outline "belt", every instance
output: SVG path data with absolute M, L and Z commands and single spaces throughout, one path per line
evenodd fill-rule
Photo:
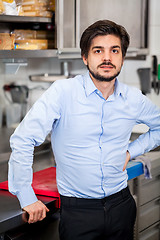
M 118 192 L 101 199 L 85 198 L 70 197 L 66 196 L 60 195 L 61 202 L 61 206 L 68 207 L 85 207 L 89 208 L 101 206 L 108 202 L 114 202 L 119 201 L 125 198 L 129 195 L 130 195 L 130 191 L 128 187 L 125 188 Z

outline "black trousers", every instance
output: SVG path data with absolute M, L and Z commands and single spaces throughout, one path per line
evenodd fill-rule
M 88 199 L 69 197 L 61 196 L 61 214 L 59 227 L 60 239 L 63 240 L 133 240 L 133 230 L 136 217 L 136 205 L 134 200 L 130 192 L 128 187 L 121 191 L 103 199 Z

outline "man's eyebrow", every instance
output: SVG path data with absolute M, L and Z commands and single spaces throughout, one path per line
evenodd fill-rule
M 97 49 L 104 49 L 104 47 L 100 46 L 94 46 L 93 45 L 92 50 Z M 122 48 L 118 45 L 114 45 L 110 47 L 111 49 L 116 48 L 120 48 L 118 49 Z
M 115 45 L 110 48 L 122 48 L 118 45 Z
M 92 50 L 98 48 L 99 49 L 103 49 L 105 47 L 99 46 L 96 46 L 92 47 Z

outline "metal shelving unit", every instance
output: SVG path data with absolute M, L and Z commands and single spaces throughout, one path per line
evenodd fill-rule
M 58 56 L 58 52 L 57 49 L 49 49 L 45 50 L 0 50 L 0 59 L 9 59 L 26 58 L 47 58 L 56 57 Z M 0 15 L 0 23 L 40 23 L 52 23 L 52 18 L 40 17 L 32 17 L 22 16 L 4 15 Z
M 51 23 L 52 21 L 52 19 L 51 18 L 41 17 L 32 17 L 22 16 L 6 15 L 0 15 L 0 22 L 18 22 L 16 23 L 21 22 L 31 22 L 35 23 L 33 22 L 46 23 Z
M 53 49 L 49 49 L 45 50 L 0 50 L 0 58 L 6 59 L 11 58 L 9 59 L 26 58 L 46 58 L 57 57 L 58 55 L 58 51 L 55 49 L 51 50 Z

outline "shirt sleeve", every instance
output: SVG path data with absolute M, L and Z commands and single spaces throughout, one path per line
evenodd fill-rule
M 33 155 L 34 147 L 39 145 L 43 143 L 46 137 L 50 132 L 55 122 L 60 119 L 61 107 L 61 93 L 60 89 L 55 82 L 42 96 L 33 106 L 19 125 L 13 134 L 10 139 L 10 144 L 12 151 L 9 161 L 9 171 L 8 176 L 9 190 L 12 194 L 16 195 L 19 200 L 20 204 L 22 208 L 33 203 L 38 200 L 35 194 L 31 185 L 32 183 L 33 172 L 32 169 L 33 159 Z
M 140 94 L 138 99 L 140 100 L 137 103 L 138 112 L 136 122 L 138 124 L 142 123 L 147 125 L 149 128 L 148 132 L 145 133 L 140 135 L 137 139 L 129 144 L 128 151 L 130 152 L 131 158 L 132 159 L 149 151 L 160 145 L 160 109 L 150 101 L 147 97 L 142 94 Z

